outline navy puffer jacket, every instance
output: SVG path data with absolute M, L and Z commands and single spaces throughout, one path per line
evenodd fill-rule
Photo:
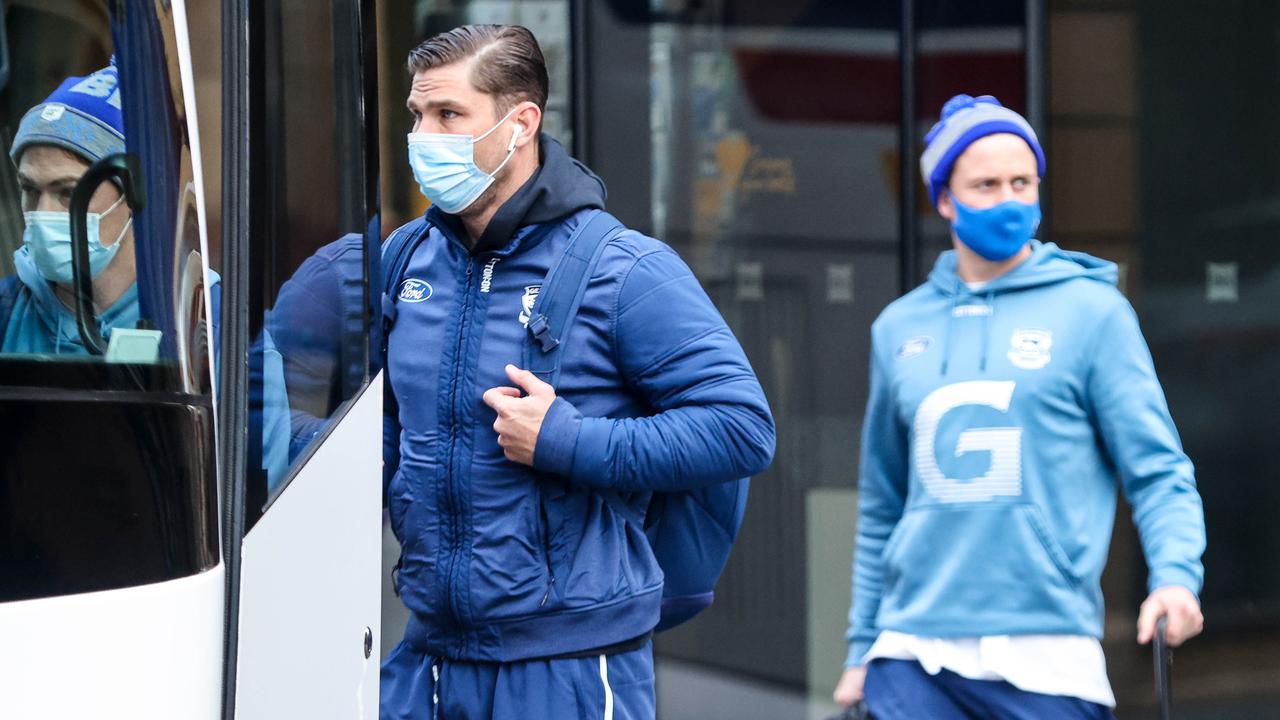
M 492 426 L 496 415 L 481 399 L 487 388 L 510 384 L 502 369 L 508 362 L 520 366 L 529 308 L 544 277 L 589 209 L 603 207 L 604 184 L 544 134 L 540 170 L 497 214 L 482 238 L 470 249 L 458 219 L 431 209 L 429 234 L 416 248 L 398 287 L 411 290 L 399 299 L 387 346 L 388 388 L 385 447 L 390 515 L 403 551 L 397 587 L 412 616 L 406 639 L 432 654 L 458 660 L 505 662 L 568 654 L 622 643 L 648 633 L 658 621 L 663 578 L 642 529 L 615 510 L 604 495 L 624 498 L 633 518 L 643 512 L 652 491 L 685 489 L 755 475 L 768 466 L 774 449 L 774 426 L 762 389 L 739 344 L 685 263 L 666 244 L 629 230 L 606 246 L 567 336 L 556 400 L 541 427 L 533 469 L 506 460 Z

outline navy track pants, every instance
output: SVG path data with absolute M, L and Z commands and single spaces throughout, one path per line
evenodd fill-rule
M 380 720 L 655 720 L 654 674 L 651 642 L 636 650 L 606 656 L 500 663 L 447 661 L 420 652 L 403 642 L 394 649 L 381 668 Z
M 875 720 L 1044 720 L 1114 720 L 1111 709 L 1077 698 L 1026 692 L 1004 681 L 973 680 L 944 669 L 937 675 L 930 675 L 917 661 L 877 659 L 868 664 L 864 687 L 866 704 Z

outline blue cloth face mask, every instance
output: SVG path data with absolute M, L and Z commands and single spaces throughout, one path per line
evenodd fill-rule
M 72 241 L 69 212 L 57 211 L 32 211 L 24 213 L 25 224 L 24 241 L 36 266 L 47 280 L 57 283 L 70 284 L 73 278 L 72 267 Z M 122 240 L 132 221 L 131 216 L 111 245 L 101 243 L 100 232 L 101 219 L 115 210 L 125 200 L 122 195 L 112 206 L 102 213 L 86 213 L 86 225 L 88 238 L 90 271 L 91 277 L 96 279 L 116 255 Z
M 987 260 L 997 262 L 1009 259 L 1021 250 L 1033 237 L 1041 220 L 1041 209 L 1038 201 L 1026 203 L 1011 199 L 987 209 L 977 209 L 964 205 L 952 196 L 955 218 L 951 226 L 959 240 L 976 253 Z
M 496 175 L 513 156 L 516 143 L 524 127 L 516 124 L 507 148 L 507 155 L 492 173 L 485 173 L 474 163 L 474 145 L 498 129 L 515 112 L 515 107 L 494 126 L 479 136 L 439 133 L 408 133 L 408 150 L 410 166 L 424 196 L 446 213 L 455 214 L 465 210 L 493 183 Z

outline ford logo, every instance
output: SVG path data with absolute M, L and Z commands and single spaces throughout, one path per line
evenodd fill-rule
M 931 347 L 933 340 L 930 336 L 916 336 L 909 339 L 901 345 L 896 353 L 897 359 L 901 360 L 917 356 L 925 352 Z
M 431 297 L 433 293 L 433 288 L 429 283 L 423 280 L 413 279 L 407 279 L 402 282 L 398 296 L 400 301 L 404 302 L 413 303 L 423 302 Z

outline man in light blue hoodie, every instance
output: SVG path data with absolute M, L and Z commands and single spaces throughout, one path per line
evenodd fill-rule
M 1102 654 L 1103 600 L 1099 583 L 1112 535 L 1117 479 L 1131 505 L 1148 565 L 1150 594 L 1139 612 L 1138 641 L 1150 641 L 1158 616 L 1168 616 L 1167 638 L 1174 646 L 1200 632 L 1203 623 L 1197 597 L 1203 578 L 1204 519 L 1190 460 L 1184 455 L 1134 311 L 1116 287 L 1116 265 L 1033 239 L 1040 218 L 1039 185 L 1046 161 L 1034 132 L 1026 120 L 991 97 L 957 96 L 947 103 L 920 162 L 933 204 L 952 225 L 954 250 L 941 254 L 927 282 L 886 308 L 872 327 L 871 389 L 863 428 L 859 517 L 846 669 L 835 693 L 845 705 L 864 697 L 877 720 L 904 718 L 1109 718 L 1114 702 Z
M 9 153 L 17 172 L 25 223 L 23 245 L 13 254 L 17 275 L 0 281 L 0 352 L 85 355 L 73 312 L 69 207 L 72 190 L 91 163 L 126 149 L 117 70 L 114 63 L 85 77 L 69 77 L 45 100 L 24 115 Z M 94 308 L 102 335 L 109 338 L 113 328 L 134 328 L 139 318 L 132 212 L 118 186 L 105 182 L 93 193 L 87 219 Z

